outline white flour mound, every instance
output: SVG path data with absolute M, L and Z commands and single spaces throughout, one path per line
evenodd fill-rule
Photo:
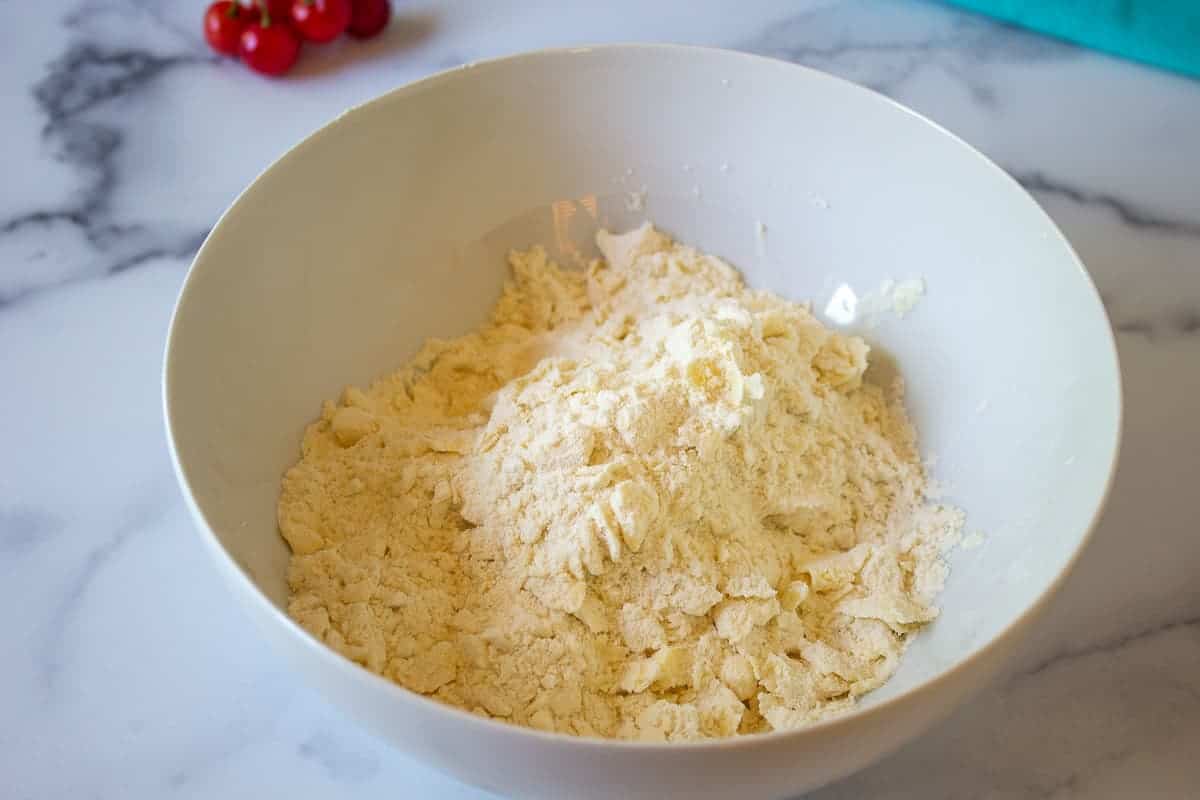
M 746 287 L 728 264 L 671 240 L 648 225 L 626 235 L 597 237 L 606 258 L 582 272 L 560 270 L 540 248 L 510 255 L 513 277 L 486 326 L 459 339 L 429 341 L 407 367 L 364 390 L 348 388 L 305 433 L 302 459 L 286 473 L 277 515 L 292 552 L 289 611 L 307 630 L 347 657 L 414 691 L 486 716 L 568 734 L 647 740 L 691 740 L 798 727 L 843 710 L 892 675 L 910 636 L 938 613 L 931 604 L 946 575 L 940 554 L 959 535 L 962 513 L 926 501 L 926 478 L 898 392 L 863 383 L 868 345 L 825 329 L 803 306 Z

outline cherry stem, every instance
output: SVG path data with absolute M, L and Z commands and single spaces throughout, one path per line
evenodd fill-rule
M 257 4 L 260 10 L 260 25 L 263 29 L 269 27 L 271 23 L 271 19 L 266 0 L 257 0 Z

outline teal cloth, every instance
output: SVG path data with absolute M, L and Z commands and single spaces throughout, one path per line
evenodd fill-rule
M 953 4 L 1089 47 L 1171 70 L 1194 77 L 1200 77 L 1200 0 L 947 0 Z

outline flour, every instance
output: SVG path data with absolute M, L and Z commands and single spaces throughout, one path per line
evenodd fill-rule
M 961 512 L 927 502 L 925 477 L 898 392 L 862 382 L 870 350 L 862 340 L 828 331 L 802 306 L 745 287 L 729 265 L 671 240 L 648 225 L 626 235 L 597 237 L 605 258 L 583 272 L 559 270 L 540 248 L 510 255 L 513 276 L 486 327 L 455 340 L 430 340 L 407 367 L 364 390 L 348 388 L 305 433 L 302 459 L 284 476 L 278 523 L 292 550 L 289 613 L 309 631 L 348 658 L 414 691 L 486 716 L 567 734 L 646 740 L 693 740 L 801 726 L 847 708 L 894 673 L 908 638 L 938 613 L 932 602 L 945 577 L 940 555 L 961 529 Z

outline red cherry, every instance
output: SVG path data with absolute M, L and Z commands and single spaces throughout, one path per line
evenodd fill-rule
M 379 33 L 388 23 L 391 13 L 391 8 L 389 0 L 351 0 L 352 8 L 351 19 L 347 31 L 352 37 L 364 39 L 372 37 Z
M 266 20 L 248 25 L 242 33 L 240 40 L 240 53 L 242 58 L 251 69 L 266 75 L 277 76 L 286 73 L 295 63 L 299 54 L 301 43 L 294 31 L 288 25 L 278 22 L 271 22 L 269 15 Z
M 204 36 L 211 48 L 217 52 L 227 55 L 238 55 L 240 36 L 249 19 L 249 13 L 237 3 L 230 0 L 219 0 L 208 7 L 204 16 Z
M 331 42 L 345 31 L 351 20 L 351 0 L 293 0 L 291 7 L 291 19 L 294 27 L 306 40 L 318 43 Z

